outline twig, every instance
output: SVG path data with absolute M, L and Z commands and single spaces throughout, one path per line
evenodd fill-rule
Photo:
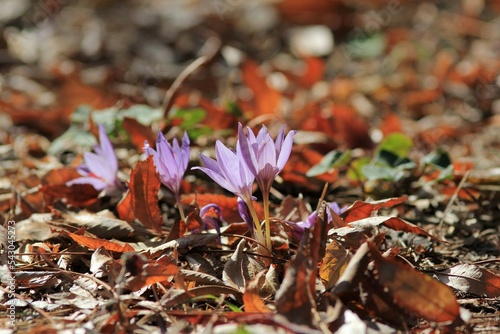
M 451 210 L 451 208 L 458 195 L 458 194 L 463 187 L 467 179 L 470 174 L 470 170 L 468 170 L 464 175 L 453 195 L 451 197 L 443 213 L 443 215 L 438 225 L 438 229 L 440 236 L 441 239 L 444 239 L 444 235 L 442 232 L 442 227 L 445 219 Z
M 219 38 L 215 36 L 210 36 L 201 50 L 207 50 L 206 54 L 199 57 L 186 67 L 174 81 L 170 87 L 167 91 L 162 105 L 162 109 L 164 110 L 163 123 L 161 127 L 161 131 L 163 132 L 167 124 L 166 119 L 167 121 L 168 114 L 173 104 L 180 87 L 188 77 L 192 74 L 199 68 L 209 62 L 217 53 L 221 46 L 221 42 Z

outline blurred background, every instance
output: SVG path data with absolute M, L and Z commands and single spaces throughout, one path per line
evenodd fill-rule
M 198 57 L 204 56 L 210 59 L 183 83 L 174 106 L 227 109 L 236 108 L 243 119 L 252 124 L 267 123 L 277 119 L 293 128 L 319 134 L 312 141 L 325 144 L 318 152 L 327 152 L 333 147 L 370 148 L 389 132 L 402 131 L 414 138 L 418 147 L 426 151 L 447 144 L 453 156 L 479 155 L 486 163 L 498 163 L 500 111 L 499 79 L 500 65 L 500 5 L 497 1 L 475 0 L 447 1 L 422 1 L 286 0 L 280 1 L 198 0 L 132 0 L 124 1 L 102 0 L 71 1 L 65 0 L 0 0 L 0 113 L 4 129 L 10 124 L 23 125 L 53 140 L 69 127 L 70 116 L 79 105 L 86 104 L 96 109 L 140 103 L 155 107 L 161 106 L 166 91 L 183 70 Z

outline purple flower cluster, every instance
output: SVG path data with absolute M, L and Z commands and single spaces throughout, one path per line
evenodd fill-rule
M 159 130 L 156 141 L 156 150 L 152 149 L 147 141 L 146 141 L 143 149 L 147 156 L 152 155 L 156 169 L 160 176 L 160 180 L 166 187 L 172 191 L 175 197 L 182 219 L 186 219 L 184 213 L 180 199 L 180 191 L 181 183 L 189 162 L 190 146 L 189 138 L 186 132 L 184 132 L 181 146 L 176 138 L 173 139 L 172 145 L 166 140 L 163 134 Z
M 205 167 L 193 167 L 193 169 L 200 169 L 222 187 L 239 197 L 238 207 L 243 219 L 249 224 L 253 221 L 257 241 L 265 245 L 270 251 L 271 247 L 269 223 L 269 194 L 273 181 L 283 168 L 291 153 L 295 131 L 290 131 L 285 138 L 285 126 L 282 127 L 275 141 L 271 137 L 266 127 L 262 127 L 257 136 L 247 126 L 247 134 L 244 133 L 243 126 L 239 123 L 236 151 L 232 151 L 217 140 L 215 150 L 216 160 L 210 158 L 203 155 L 200 157 Z M 264 197 L 265 220 L 266 228 L 266 237 L 264 237 L 260 223 L 252 203 L 252 186 L 255 179 Z
M 94 146 L 94 152 L 96 153 L 88 152 L 84 153 L 84 163 L 77 167 L 77 170 L 82 177 L 70 181 L 65 184 L 69 186 L 75 184 L 89 184 L 99 191 L 103 191 L 107 194 L 111 194 L 123 188 L 117 177 L 118 167 L 117 158 L 112 145 L 103 126 L 99 124 L 99 144 Z

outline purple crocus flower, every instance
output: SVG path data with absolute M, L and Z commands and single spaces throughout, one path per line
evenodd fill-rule
M 239 196 L 237 200 L 238 211 L 240 216 L 246 224 L 250 232 L 253 234 L 254 225 L 250 210 L 248 206 Z M 256 200 L 256 197 L 252 196 L 252 200 Z
M 244 162 L 239 148 L 238 146 L 236 152 L 232 151 L 219 141 L 216 141 L 216 161 L 204 155 L 200 155 L 200 158 L 205 166 L 205 167 L 198 166 L 191 168 L 201 170 L 222 187 L 239 197 L 246 203 L 250 203 L 252 198 L 252 186 L 255 178 Z
M 199 214 L 202 221 L 204 225 L 204 229 L 208 229 L 213 228 L 220 234 L 220 228 L 217 219 L 223 222 L 222 210 L 219 205 L 213 203 L 205 205 L 201 208 Z
M 190 143 L 187 133 L 185 131 L 182 140 L 182 146 L 179 145 L 178 140 L 174 137 L 172 146 L 166 139 L 163 134 L 159 130 L 156 141 L 156 151 L 150 147 L 148 142 L 146 141 L 143 149 L 147 156 L 153 155 L 154 162 L 157 172 L 159 173 L 161 182 L 175 194 L 177 200 L 179 196 L 181 183 L 189 161 Z
M 325 209 L 327 215 L 328 221 L 327 219 L 328 222 L 332 220 L 333 219 L 331 215 L 330 209 L 335 213 L 338 215 L 342 214 L 347 208 L 347 207 L 340 208 L 339 205 L 335 202 L 330 202 Z M 297 225 L 303 228 L 310 228 L 313 226 L 317 216 L 317 212 L 315 209 L 308 217 L 305 222 L 298 222 Z
M 252 203 L 252 186 L 255 178 L 246 165 L 241 154 L 241 148 L 238 142 L 235 152 L 226 147 L 223 143 L 217 140 L 215 151 L 217 161 L 203 155 L 199 155 L 205 167 L 198 166 L 191 169 L 199 169 L 207 174 L 208 176 L 222 187 L 236 195 L 245 203 L 252 218 L 255 228 L 250 230 L 260 243 L 264 242 L 264 239 L 258 218 Z
M 286 221 L 286 222 L 292 229 L 293 235 L 296 239 L 301 240 L 305 230 L 311 228 L 314 224 L 317 217 L 317 211 L 315 210 L 309 215 L 305 221 L 298 222 L 294 222 Z M 342 208 L 335 202 L 330 202 L 325 209 L 328 219 L 327 221 L 329 222 L 333 219 L 331 215 L 330 209 L 338 215 L 342 214 L 347 208 L 346 206 Z
M 290 131 L 285 138 L 284 134 L 285 126 L 282 127 L 275 141 L 272 140 L 267 128 L 263 125 L 256 138 L 250 127 L 247 127 L 247 135 L 245 135 L 241 123 L 239 123 L 238 134 L 238 142 L 241 148 L 243 158 L 250 171 L 255 177 L 260 188 L 263 193 L 268 194 L 276 177 L 283 169 L 290 155 L 293 144 L 293 137 L 297 131 Z
M 95 153 L 89 152 L 84 153 L 84 164 L 77 167 L 77 171 L 83 176 L 81 177 L 67 182 L 66 185 L 70 186 L 74 184 L 89 184 L 99 191 L 104 190 L 108 193 L 111 193 L 122 187 L 121 182 L 117 179 L 118 163 L 117 158 L 112 145 L 103 126 L 99 124 L 99 145 L 95 145 L 94 148 Z

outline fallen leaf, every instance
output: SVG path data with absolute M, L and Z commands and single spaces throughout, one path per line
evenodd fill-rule
M 351 257 L 348 252 L 340 243 L 333 239 L 326 248 L 326 252 L 325 256 L 322 261 L 319 270 L 319 275 L 322 280 L 325 287 L 328 290 L 334 286 L 340 277 L 347 267 L 348 264 Z
M 453 291 L 449 287 L 432 277 L 401 263 L 389 258 L 384 258 L 375 247 L 372 242 L 368 241 L 371 256 L 374 262 L 373 277 L 374 283 L 380 286 L 379 294 L 386 302 L 391 303 L 396 307 L 404 310 L 409 313 L 417 315 L 431 322 L 444 323 L 453 323 L 460 320 L 460 309 Z
M 287 264 L 283 281 L 276 294 L 276 309 L 278 314 L 283 316 L 293 323 L 312 327 L 313 323 L 313 315 L 312 310 L 316 308 L 316 304 L 314 298 L 315 294 L 316 266 L 312 259 L 304 254 L 304 249 L 307 241 L 304 237 L 302 245 L 294 259 Z
M 153 156 L 149 156 L 146 160 L 138 162 L 132 171 L 130 177 L 129 188 L 131 195 L 131 208 L 133 211 L 136 218 L 146 227 L 152 229 L 157 232 L 161 232 L 161 227 L 163 224 L 163 218 L 158 203 L 158 193 L 161 185 L 159 176 L 154 165 Z
M 477 266 L 472 264 L 463 263 L 439 272 L 435 274 L 441 282 L 451 287 L 464 293 L 473 294 L 479 296 L 486 296 L 491 298 L 500 297 L 500 275 L 492 271 Z
M 356 201 L 349 207 L 340 215 L 344 220 L 347 223 L 366 218 L 371 216 L 372 212 L 377 211 L 382 208 L 389 208 L 400 204 L 407 200 L 407 195 L 399 197 L 391 198 L 370 202 L 360 201 Z
M 168 255 L 164 255 L 156 261 L 151 263 L 147 263 L 140 268 L 139 273 L 132 275 L 130 280 L 125 283 L 126 288 L 132 291 L 136 291 L 153 284 L 166 281 L 179 273 L 179 269 L 175 260 L 172 256 Z
M 112 251 L 118 253 L 133 252 L 135 251 L 133 247 L 126 243 L 122 245 L 116 242 L 106 240 L 92 237 L 75 234 L 76 233 L 67 232 L 70 237 L 76 242 L 81 245 L 90 249 L 96 250 L 102 247 L 108 251 Z
M 254 95 L 251 103 L 246 103 L 250 112 L 251 110 L 254 118 L 260 115 L 269 113 L 274 114 L 278 111 L 278 108 L 281 103 L 282 97 L 281 93 L 269 86 L 257 63 L 248 59 L 241 65 L 242 77 L 243 81 L 252 91 Z M 241 101 L 243 105 L 245 101 Z
M 127 132 L 133 145 L 138 149 L 142 151 L 145 141 L 148 141 L 151 147 L 155 148 L 156 138 L 150 127 L 139 123 L 136 119 L 128 117 L 124 117 L 123 122 L 123 127 Z
M 255 278 L 248 282 L 243 295 L 243 300 L 245 311 L 249 312 L 268 313 L 272 311 L 265 305 L 260 295 L 260 292 L 264 284 L 266 279 L 264 270 L 258 274 Z

